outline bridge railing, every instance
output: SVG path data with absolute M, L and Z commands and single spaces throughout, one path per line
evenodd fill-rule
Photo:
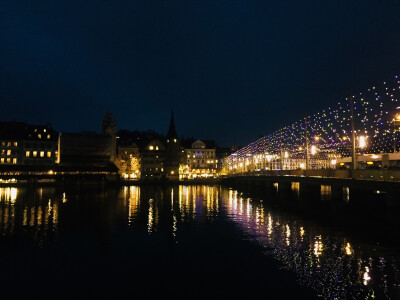
M 277 171 L 273 170 L 265 171 L 267 170 L 259 171 L 238 173 L 230 176 L 234 177 L 239 176 L 287 176 L 310 177 L 324 177 L 329 178 L 352 179 L 372 180 L 379 181 L 400 181 L 400 170 L 388 170 L 384 169 L 374 170 L 344 170 L 326 169 L 321 170 L 285 170 Z

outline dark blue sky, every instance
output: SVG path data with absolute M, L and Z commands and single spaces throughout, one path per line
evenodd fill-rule
M 399 74 L 400 64 L 400 1 L 344 1 L 314 0 L 300 1 L 214 0 L 154 1 L 148 0 L 130 1 L 48 1 L 1 1 L 0 3 L 0 120 L 19 120 L 34 123 L 50 123 L 59 131 L 99 130 L 102 117 L 108 108 L 114 113 L 119 129 L 153 129 L 165 134 L 168 128 L 171 107 L 174 107 L 178 134 L 206 139 L 215 139 L 219 145 L 246 144 L 280 127 L 326 107 L 347 96 L 350 91 L 359 91 Z

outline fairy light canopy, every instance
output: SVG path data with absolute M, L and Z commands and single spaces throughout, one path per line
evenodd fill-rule
M 315 159 L 327 159 L 327 153 L 337 157 L 346 157 L 351 156 L 352 137 L 351 124 L 350 97 L 353 99 L 356 143 L 356 151 L 368 154 L 393 152 L 393 142 L 396 137 L 400 123 L 400 78 L 396 76 L 389 81 L 371 87 L 364 91 L 350 96 L 341 100 L 335 105 L 301 119 L 255 141 L 232 154 L 227 160 L 241 160 L 250 156 L 261 155 L 272 157 L 306 159 L 306 134 L 308 140 L 309 154 Z

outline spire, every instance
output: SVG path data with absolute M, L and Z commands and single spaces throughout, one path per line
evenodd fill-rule
M 177 133 L 175 128 L 174 115 L 173 109 L 172 108 L 170 124 L 169 129 L 167 134 L 167 138 L 170 139 L 177 139 L 178 137 Z

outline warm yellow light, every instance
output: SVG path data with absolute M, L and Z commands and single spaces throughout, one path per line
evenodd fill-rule
M 40 157 L 44 157 L 44 151 L 40 151 Z
M 47 157 L 50 158 L 52 153 L 49 151 L 47 153 Z
M 395 120 L 400 120 L 400 114 L 397 114 L 395 118 L 397 119 Z
M 172 176 L 174 173 L 174 171 L 171 171 Z
M 17 192 L 18 192 L 17 188 L 11 188 L 10 191 L 10 198 L 11 202 L 15 202 L 15 201 L 17 197 Z
M 362 148 L 366 147 L 366 137 L 364 136 L 360 136 L 359 139 L 359 147 Z
M 174 139 L 174 143 L 178 142 L 177 141 L 177 139 Z
M 367 164 L 369 165 L 373 165 L 373 162 L 372 161 L 368 161 Z
M 33 157 L 37 157 L 37 151 L 33 151 Z
M 305 168 L 305 164 L 303 163 L 301 163 L 300 166 L 301 169 L 304 169 Z
M 315 136 L 314 139 L 317 141 L 320 139 L 319 136 Z
M 314 155 L 316 154 L 317 150 L 316 146 L 314 144 L 311 148 L 311 154 Z
M 332 165 L 336 165 L 337 162 L 336 159 L 332 159 L 331 163 Z
M 284 157 L 287 158 L 289 157 L 289 155 L 287 151 L 285 151 Z
M 345 164 L 343 162 L 339 164 L 342 166 Z
M 347 243 L 345 249 L 346 255 L 352 255 L 353 253 L 353 251 L 351 247 L 350 243 Z
M 51 170 L 47 173 L 50 175 L 52 175 L 54 173 L 53 170 Z
M 26 157 L 30 157 L 30 151 L 26 151 Z
M 301 147 L 298 148 L 299 152 L 300 151 L 304 149 Z
M 154 150 L 154 146 L 150 145 L 149 148 L 149 150 Z
M 380 157 L 377 155 L 373 155 L 372 158 L 374 159 L 378 159 Z

